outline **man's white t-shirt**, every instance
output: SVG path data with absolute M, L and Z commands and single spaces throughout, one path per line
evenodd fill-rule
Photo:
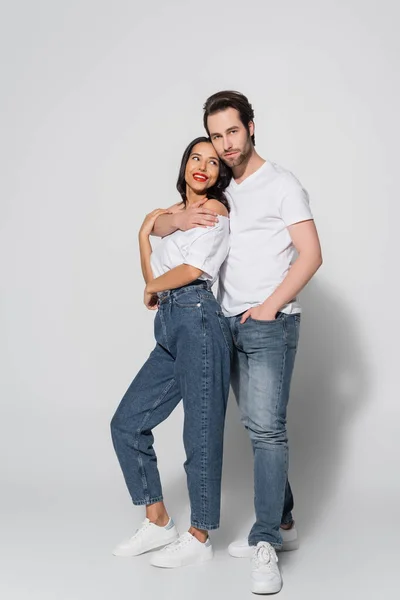
M 295 255 L 295 249 L 291 240 L 287 227 L 302 221 L 313 219 L 309 204 L 308 194 L 291 172 L 267 160 L 258 170 L 238 184 L 232 179 L 225 192 L 231 205 L 230 220 L 231 237 L 229 253 L 220 270 L 218 298 L 225 316 L 234 316 L 262 303 L 271 295 L 284 279 L 289 270 Z M 302 312 L 298 302 L 296 298 L 291 301 L 280 310 L 288 314 Z
M 158 277 L 179 265 L 186 264 L 193 266 L 203 271 L 199 279 L 211 281 L 211 285 L 216 281 L 220 267 L 227 255 L 229 246 L 229 218 L 219 215 L 219 221 L 217 225 L 204 228 L 198 227 L 183 231 L 178 230 L 162 239 L 151 254 L 151 265 L 154 276 Z

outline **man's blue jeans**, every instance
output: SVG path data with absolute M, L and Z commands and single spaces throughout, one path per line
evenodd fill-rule
M 183 398 L 184 418 L 183 439 L 187 458 L 185 464 L 191 508 L 191 524 L 200 529 L 216 529 L 219 525 L 224 422 L 229 391 L 230 373 L 230 363 L 233 346 L 228 323 L 222 313 L 219 305 L 206 282 L 200 282 L 159 294 L 159 307 L 155 319 L 156 346 L 126 392 L 111 422 L 112 439 L 133 503 L 137 505 L 147 505 L 163 500 L 162 490 L 153 443 L 154 439 L 152 430 L 169 416 Z
M 275 321 L 261 321 L 248 318 L 244 324 L 240 324 L 241 315 L 228 318 L 234 342 L 234 352 L 231 377 L 231 381 L 241 414 L 241 419 L 249 434 L 252 443 L 254 455 L 254 479 L 255 495 L 254 499 L 256 519 L 248 538 L 250 545 L 255 545 L 260 541 L 267 541 L 276 548 L 281 548 L 282 540 L 279 529 L 281 523 L 290 524 L 292 520 L 293 497 L 288 480 L 288 445 L 286 425 L 286 414 L 292 375 L 299 336 L 300 314 L 289 315 L 279 312 Z

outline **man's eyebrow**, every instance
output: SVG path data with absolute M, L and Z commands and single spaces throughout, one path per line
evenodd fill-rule
M 236 125 L 234 126 L 232 126 L 225 130 L 226 134 L 227 133 L 233 130 L 238 128 L 238 126 Z M 210 137 L 212 137 L 216 135 L 222 135 L 218 132 L 212 132 L 211 134 L 210 132 Z

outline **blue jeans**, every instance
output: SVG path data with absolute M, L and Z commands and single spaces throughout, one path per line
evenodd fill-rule
M 228 318 L 235 345 L 232 368 L 231 381 L 241 414 L 241 419 L 249 434 L 252 443 L 254 456 L 254 499 L 256 519 L 248 538 L 250 545 L 255 545 L 260 541 L 267 541 L 276 548 L 281 548 L 282 540 L 279 529 L 281 523 L 289 524 L 292 520 L 293 498 L 288 479 L 288 445 L 286 425 L 286 413 L 289 396 L 290 386 L 299 334 L 300 314 L 288 315 L 279 312 L 275 321 L 260 321 L 249 318 L 244 324 L 240 324 L 241 315 Z
M 153 443 L 153 428 L 165 420 L 183 398 L 184 424 L 183 438 L 186 455 L 185 467 L 191 508 L 191 524 L 200 529 L 208 530 L 219 528 L 224 423 L 230 383 L 230 364 L 233 347 L 229 326 L 207 283 L 199 280 L 187 286 L 159 294 L 159 307 L 155 319 L 155 330 L 156 346 L 126 392 L 111 422 L 112 440 L 134 505 L 147 505 L 163 500 L 162 490 Z

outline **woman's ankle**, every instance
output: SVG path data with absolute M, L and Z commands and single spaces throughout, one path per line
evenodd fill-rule
M 189 533 L 195 537 L 196 539 L 202 543 L 206 542 L 208 538 L 208 531 L 206 530 L 202 530 L 192 526 L 189 529 Z
M 167 512 L 163 502 L 158 502 L 151 505 L 146 506 L 146 516 L 150 522 L 158 526 L 163 527 L 168 524 L 169 520 L 169 516 Z

